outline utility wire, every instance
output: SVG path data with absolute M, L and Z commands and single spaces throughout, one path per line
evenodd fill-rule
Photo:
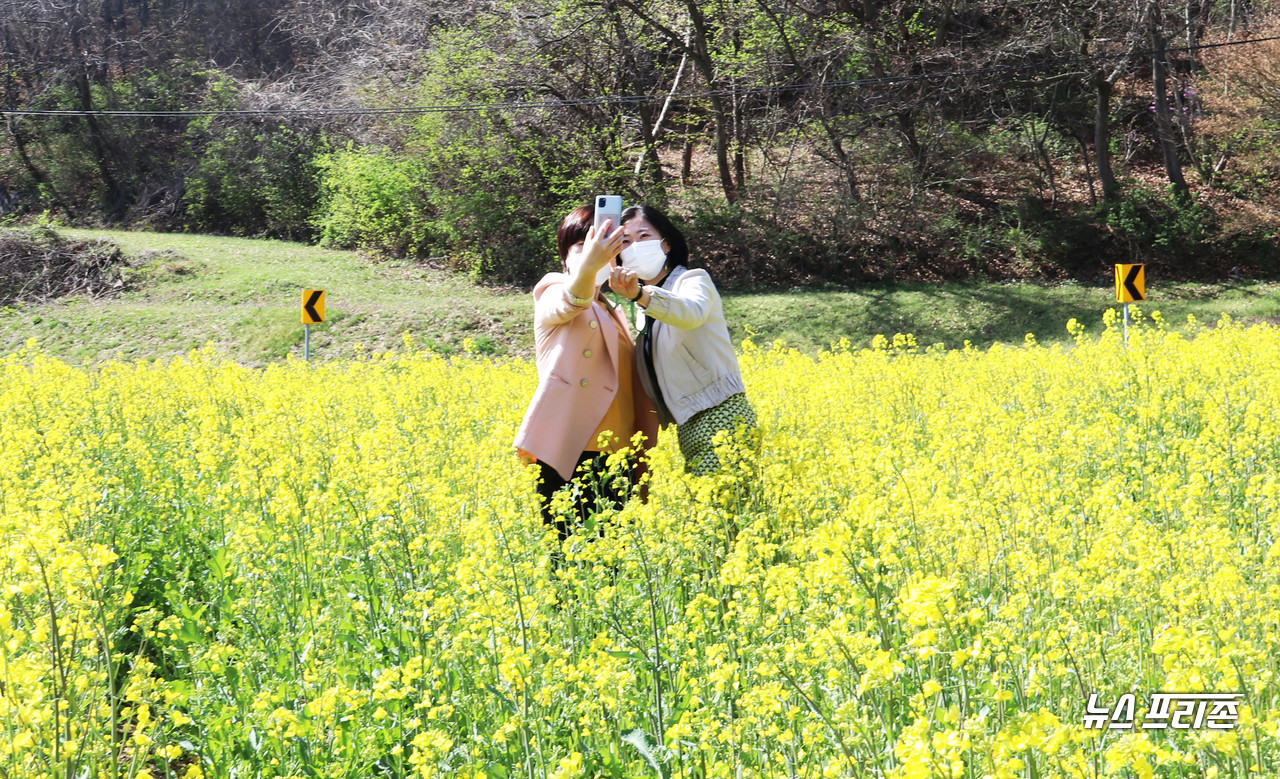
M 1017 72 L 1042 71 L 1068 66 L 1203 50 L 1278 41 L 1280 36 L 1150 50 L 1055 59 L 1016 65 L 1003 65 L 915 74 L 808 83 L 726 88 L 668 95 L 652 94 L 549 100 L 526 100 L 386 107 L 241 109 L 211 110 L 52 110 L 22 109 L 0 110 L 0 117 L 96 117 L 139 118 L 266 117 L 301 116 L 330 117 L 361 116 L 414 115 L 617 105 L 634 105 L 671 99 L 688 100 L 715 97 L 737 97 L 780 94 L 797 92 L 897 85 L 967 77 L 997 75 Z

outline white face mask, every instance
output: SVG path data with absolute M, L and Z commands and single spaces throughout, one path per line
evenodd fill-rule
M 579 268 L 582 265 L 585 254 L 580 250 L 575 252 L 570 253 L 566 260 L 566 265 L 571 276 L 576 275 Z M 608 280 L 612 263 L 608 263 L 600 268 L 597 272 L 594 284 L 597 288 Z
M 661 272 L 666 263 L 667 255 L 661 246 L 662 239 L 635 242 L 623 249 L 620 255 L 624 267 L 634 271 L 640 280 L 650 280 L 656 278 Z

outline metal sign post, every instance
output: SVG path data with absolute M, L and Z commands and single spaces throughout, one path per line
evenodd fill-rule
M 1127 347 L 1129 337 L 1129 324 L 1130 320 L 1129 307 L 1129 302 L 1139 302 L 1145 300 L 1145 273 L 1143 264 L 1118 264 L 1114 266 L 1115 272 L 1115 285 L 1117 302 L 1123 303 L 1124 321 L 1124 341 Z
M 309 361 L 309 328 L 311 323 L 323 323 L 325 316 L 325 294 L 323 290 L 304 290 L 302 296 L 302 305 L 301 320 L 304 325 L 304 360 Z

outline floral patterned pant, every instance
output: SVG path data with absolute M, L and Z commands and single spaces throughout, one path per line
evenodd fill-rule
M 755 412 L 744 393 L 737 393 L 719 404 L 699 412 L 676 429 L 680 448 L 685 460 L 686 471 L 695 475 L 710 475 L 722 466 L 716 450 L 718 432 L 725 431 L 734 436 L 742 435 L 741 443 L 754 450 L 758 444 L 757 419 Z

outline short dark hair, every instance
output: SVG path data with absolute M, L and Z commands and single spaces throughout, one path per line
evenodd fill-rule
M 629 207 L 621 213 L 620 222 L 624 224 L 637 216 L 641 217 L 656 229 L 660 236 L 668 242 L 670 248 L 667 254 L 666 267 L 671 268 L 681 265 L 688 265 L 689 261 L 688 245 L 683 234 L 665 214 L 654 207 L 647 204 L 638 204 Z
M 585 239 L 594 222 L 594 204 L 588 204 L 575 209 L 566 216 L 557 232 L 556 239 L 558 253 L 562 264 L 566 259 L 570 248 Z

